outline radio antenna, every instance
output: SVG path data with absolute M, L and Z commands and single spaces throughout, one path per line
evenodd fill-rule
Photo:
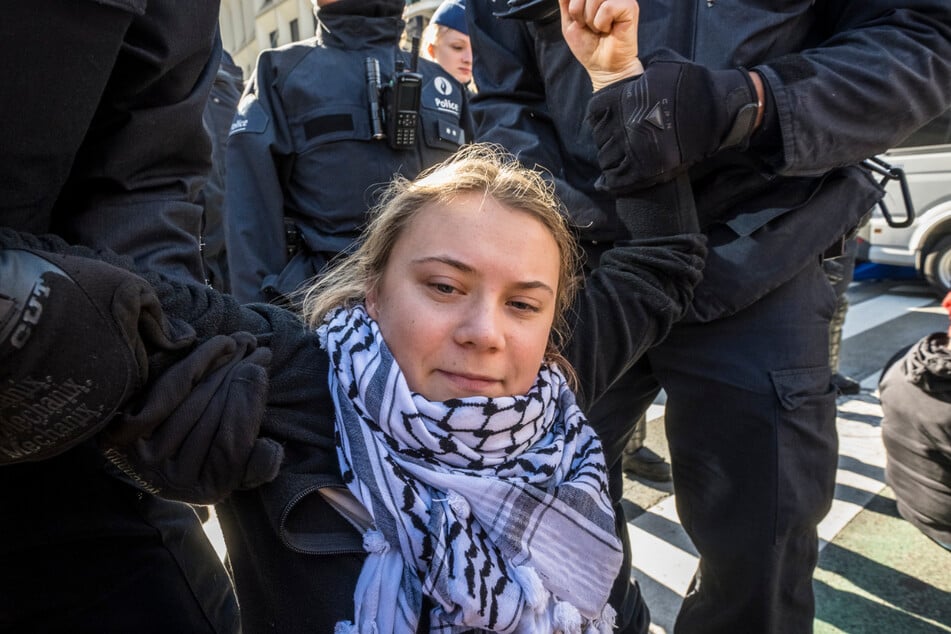
M 412 39 L 411 56 L 411 65 L 409 70 L 412 72 L 416 72 L 419 57 L 420 45 L 420 38 L 418 35 L 414 35 Z

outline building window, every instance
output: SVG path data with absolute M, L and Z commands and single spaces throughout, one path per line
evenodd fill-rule
M 275 49 L 278 45 L 278 31 L 274 30 L 269 33 L 269 37 L 270 47 Z
M 300 34 L 298 20 L 294 19 L 290 21 L 289 27 L 290 25 L 291 40 L 295 42 L 300 40 Z

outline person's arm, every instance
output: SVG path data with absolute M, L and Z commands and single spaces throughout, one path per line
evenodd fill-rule
M 148 380 L 148 348 L 185 352 L 191 345 L 190 328 L 165 321 L 153 292 L 136 274 L 97 262 L 90 247 L 122 252 L 142 270 L 162 271 L 167 277 L 198 282 L 203 279 L 197 239 L 201 210 L 194 201 L 207 173 L 210 150 L 201 115 L 218 62 L 217 8 L 201 4 L 183 15 L 160 4 L 124 18 L 121 40 L 109 38 L 84 60 L 92 78 L 76 99 L 86 105 L 75 116 L 55 114 L 49 129 L 29 130 L 52 168 L 39 181 L 57 201 L 46 222 L 44 201 L 36 201 L 33 214 L 41 219 L 37 224 L 18 222 L 17 213 L 4 213 L 4 222 L 36 232 L 55 232 L 67 241 L 87 245 L 83 254 L 66 253 L 66 241 L 0 228 L 0 401 L 0 464 L 40 460 L 60 454 L 99 431 Z M 68 154 L 45 153 L 43 141 L 70 123 L 83 140 L 79 146 L 64 140 Z M 57 176 L 63 161 L 70 170 L 61 183 Z M 55 87 L 47 102 L 57 105 L 59 98 Z M 105 15 L 89 12 L 90 21 Z M 15 140 L 11 156 L 19 156 Z
M 277 74 L 272 64 L 275 54 L 266 51 L 259 58 L 257 66 L 246 87 L 233 122 L 226 150 L 225 234 L 231 293 L 242 302 L 268 301 L 261 289 L 266 276 L 279 274 L 288 262 L 284 221 L 284 194 L 281 178 L 284 163 L 290 160 L 289 141 L 276 84 Z
M 680 179 L 618 198 L 618 216 L 622 222 L 638 239 L 619 241 L 601 257 L 600 263 L 587 278 L 572 309 L 572 318 L 569 322 L 571 335 L 563 352 L 575 370 L 578 381 L 579 400 L 588 408 L 649 348 L 663 340 L 676 322 L 684 316 L 692 301 L 694 287 L 699 283 L 706 253 L 705 241 L 699 230 L 691 192 Z
M 578 185 L 590 185 L 587 178 L 578 174 L 583 168 L 574 157 L 566 156 L 563 140 L 555 126 L 548 105 L 543 71 L 537 67 L 534 41 L 523 21 L 497 18 L 491 11 L 500 3 L 484 2 L 469 2 L 466 9 L 473 50 L 473 74 L 478 91 L 470 100 L 469 105 L 475 127 L 475 140 L 500 144 L 529 168 L 542 167 L 555 186 L 558 197 L 565 205 L 574 224 L 581 228 L 586 238 L 607 239 L 615 237 L 614 226 L 606 215 L 613 205 L 608 195 Z M 580 91 L 591 91 L 583 71 L 579 78 L 585 83 L 576 87 Z M 598 232 L 590 236 L 586 227 L 594 227 Z M 578 99 L 575 94 L 563 98 Z M 566 138 L 574 138 L 576 130 Z
M 945 0 L 915 0 L 899 3 L 888 0 L 842 0 L 816 3 L 817 23 L 830 25 L 830 36 L 816 47 L 768 61 L 754 69 L 764 78 L 780 125 L 782 154 L 777 170 L 785 175 L 808 175 L 851 164 L 888 149 L 951 105 L 951 5 Z
M 821 42 L 810 48 L 766 61 L 752 68 L 712 68 L 662 49 L 645 58 L 642 84 L 622 91 L 618 80 L 635 72 L 620 66 L 611 70 L 595 69 L 592 80 L 600 92 L 614 90 L 627 111 L 625 132 L 637 146 L 623 172 L 629 184 L 643 186 L 665 181 L 725 149 L 752 152 L 775 171 L 786 176 L 817 175 L 852 164 L 890 148 L 951 104 L 951 10 L 943 0 L 919 0 L 896 9 L 889 0 L 841 0 L 817 4 L 810 37 Z M 565 7 L 582 6 L 637 6 L 626 0 L 609 1 L 577 0 Z
M 260 312 L 245 308 L 209 287 L 139 270 L 132 259 L 104 250 L 69 244 L 54 235 L 41 236 L 0 228 L 0 387 L 0 466 L 51 458 L 96 435 L 106 457 L 143 488 L 164 497 L 202 504 L 217 502 L 237 488 L 251 487 L 274 478 L 284 454 L 280 443 L 258 435 L 266 412 L 276 412 L 271 418 L 281 421 L 284 402 L 307 397 L 298 387 L 312 378 L 308 370 L 312 355 L 296 365 L 288 360 L 317 346 L 314 337 L 293 314 L 263 304 Z M 273 367 L 270 345 L 280 348 Z
M 666 337 L 674 323 L 684 316 L 692 299 L 694 287 L 700 282 L 706 243 L 700 234 L 692 190 L 685 176 L 650 188 L 629 189 L 623 179 L 602 178 L 603 185 L 617 196 L 615 209 L 631 240 L 620 241 L 602 256 L 600 264 L 588 278 L 573 308 L 572 334 L 564 351 L 577 373 L 580 399 L 589 407 L 650 347 Z M 604 174 L 618 173 L 634 151 L 622 133 L 627 114 L 614 93 L 600 90 L 610 84 L 630 85 L 641 80 L 642 67 L 638 57 L 637 36 L 638 6 L 628 0 L 570 0 L 561 0 L 562 31 L 572 52 L 586 68 L 597 91 L 588 106 L 587 119 L 599 148 L 598 160 Z

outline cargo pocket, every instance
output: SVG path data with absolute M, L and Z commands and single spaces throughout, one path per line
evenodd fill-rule
M 777 457 L 777 501 L 775 535 L 776 543 L 804 530 L 812 530 L 829 510 L 833 497 L 838 456 L 838 444 L 835 426 L 836 422 L 835 390 L 831 383 L 831 372 L 828 366 L 771 371 L 770 375 L 780 406 L 776 411 Z

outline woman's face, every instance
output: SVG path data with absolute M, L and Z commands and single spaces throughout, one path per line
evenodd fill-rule
M 472 79 L 472 53 L 469 36 L 451 28 L 446 28 L 439 34 L 434 43 L 429 45 L 429 56 L 445 70 L 461 83 L 466 84 Z
M 367 294 L 367 311 L 378 322 L 383 336 L 412 389 L 433 402 L 472 396 L 503 397 L 526 393 L 533 384 L 544 358 L 554 317 L 560 260 L 557 244 L 546 226 L 526 212 L 504 206 L 480 193 L 467 193 L 448 204 L 430 204 L 419 211 L 394 245 L 378 288 Z

